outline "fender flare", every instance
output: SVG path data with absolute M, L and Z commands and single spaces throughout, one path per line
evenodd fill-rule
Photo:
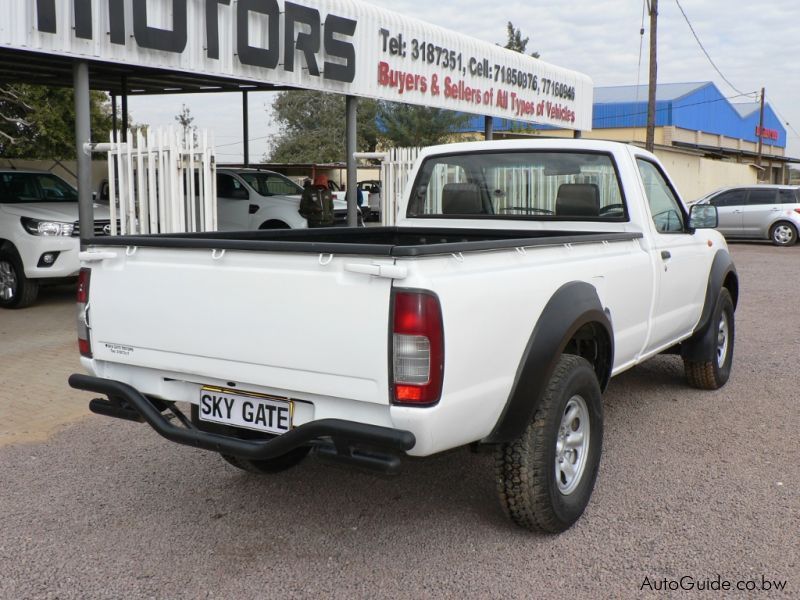
M 14 243 L 10 240 L 0 239 L 0 252 L 7 252 L 11 254 L 15 257 L 22 262 L 21 256 L 17 248 Z
M 605 389 L 609 379 L 613 363 L 614 345 L 613 328 L 594 287 L 586 282 L 574 281 L 563 285 L 553 294 L 538 319 L 519 364 L 511 391 L 501 415 L 492 431 L 481 443 L 498 443 L 512 441 L 520 435 L 531 421 L 558 361 L 567 344 L 578 330 L 586 324 L 595 323 L 600 325 L 608 336 L 609 346 L 607 354 L 596 368 L 601 389 Z
M 713 329 L 711 321 L 720 292 L 727 282 L 729 286 L 735 310 L 738 302 L 738 275 L 732 259 L 726 250 L 718 250 L 713 260 L 709 275 L 704 304 L 700 318 L 691 337 L 681 344 L 681 355 L 683 359 L 693 361 L 704 361 L 716 347 L 716 333 Z

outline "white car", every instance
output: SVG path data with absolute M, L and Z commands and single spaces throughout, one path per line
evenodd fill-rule
M 303 188 L 285 176 L 271 171 L 252 169 L 227 169 L 219 168 L 217 172 L 217 201 L 218 231 L 233 231 L 267 229 L 300 229 L 308 227 L 306 219 L 299 214 L 299 206 Z M 334 226 L 347 226 L 347 206 L 346 201 L 334 198 Z M 359 226 L 363 222 L 359 213 Z
M 45 172 L 8 170 L 0 170 L 0 308 L 22 308 L 30 305 L 36 300 L 40 283 L 76 277 L 80 267 L 79 260 L 78 195 L 74 188 L 55 175 Z M 105 227 L 109 227 L 108 212 L 106 208 L 95 204 L 95 235 L 102 235 Z
M 71 386 L 109 396 L 89 403 L 93 413 L 147 422 L 168 440 L 217 452 L 237 468 L 266 475 L 298 464 L 312 450 L 319 458 L 387 472 L 396 471 L 405 456 L 424 457 L 469 444 L 495 452 L 494 473 L 502 507 L 515 523 L 532 530 L 559 532 L 571 526 L 585 510 L 598 473 L 603 438 L 603 392 L 611 378 L 660 353 L 680 353 L 689 385 L 716 390 L 728 381 L 733 363 L 738 278 L 713 206 L 695 205 L 688 211 L 656 157 L 636 147 L 605 141 L 544 139 L 455 144 L 424 149 L 408 180 L 395 227 L 275 232 L 254 236 L 248 232 L 103 238 L 84 254 L 78 316 L 81 363 L 93 376 L 72 375 Z M 171 421 L 165 413 L 177 411 L 176 402 L 191 403 L 191 418 Z M 697 414 L 708 412 L 698 397 Z

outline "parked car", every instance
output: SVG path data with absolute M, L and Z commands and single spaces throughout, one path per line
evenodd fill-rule
M 76 277 L 80 268 L 79 257 L 78 193 L 74 188 L 53 173 L 35 171 L 0 170 L 0 308 L 23 308 L 36 302 L 40 284 L 57 282 Z M 107 209 L 95 204 L 95 237 L 110 233 L 110 223 Z
M 800 186 L 768 185 L 729 187 L 718 190 L 699 200 L 697 204 L 709 204 L 717 207 L 719 218 L 718 230 L 727 238 L 769 239 L 777 246 L 790 246 L 796 244 L 800 227 Z
M 307 222 L 298 212 L 303 188 L 284 175 L 271 171 L 252 169 L 231 169 L 219 168 L 217 172 L 217 204 L 218 230 L 225 231 L 264 229 L 298 229 L 307 228 Z M 334 198 L 334 226 L 347 226 L 347 205 L 345 201 Z M 364 224 L 359 214 L 359 225 Z
M 699 205 L 688 212 L 656 157 L 640 148 L 606 141 L 545 139 L 454 144 L 426 149 L 420 154 L 401 203 L 397 227 L 273 232 L 262 235 L 206 233 L 181 236 L 112 237 L 95 240 L 84 257 L 78 315 L 81 362 L 91 375 L 71 375 L 70 386 L 108 396 L 89 403 L 95 414 L 146 422 L 170 441 L 218 452 L 234 467 L 264 475 L 294 466 L 312 450 L 322 459 L 388 472 L 397 471 L 403 456 L 426 457 L 468 444 L 495 452 L 494 473 L 503 510 L 516 524 L 532 530 L 560 532 L 574 524 L 588 504 L 598 472 L 603 436 L 602 392 L 611 378 L 664 351 L 681 355 L 689 385 L 713 390 L 726 384 L 732 369 L 738 278 L 724 239 L 716 230 L 716 207 Z M 191 403 L 191 416 L 170 420 L 178 402 Z

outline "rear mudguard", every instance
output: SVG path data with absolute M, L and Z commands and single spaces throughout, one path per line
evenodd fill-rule
M 544 308 L 535 326 L 517 370 L 512 390 L 501 415 L 493 430 L 481 443 L 498 443 L 511 441 L 519 437 L 533 418 L 542 396 L 558 361 L 566 346 L 578 330 L 586 324 L 593 323 L 602 328 L 607 336 L 607 347 L 595 366 L 601 389 L 605 389 L 609 379 L 613 362 L 613 330 L 610 320 L 601 303 L 594 287 L 585 282 L 569 282 L 558 289 Z
M 721 289 L 727 287 L 731 295 L 735 309 L 737 305 L 739 288 L 738 277 L 735 266 L 727 250 L 719 250 L 714 257 L 709 275 L 703 310 L 692 336 L 681 344 L 681 357 L 686 360 L 700 362 L 711 356 L 716 348 L 716 331 L 713 326 L 712 317 Z

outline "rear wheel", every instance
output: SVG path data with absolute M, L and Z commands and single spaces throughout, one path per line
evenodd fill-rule
M 714 390 L 723 386 L 729 380 L 732 365 L 735 335 L 734 307 L 730 293 L 726 287 L 721 289 L 712 317 L 711 327 L 715 333 L 715 343 L 707 349 L 703 360 L 695 361 L 684 359 L 684 367 L 688 381 L 691 386 L 699 389 Z
M 496 451 L 496 477 L 499 495 L 504 511 L 515 524 L 533 531 L 558 533 L 571 527 L 583 513 L 590 499 L 596 478 L 601 454 L 603 426 L 601 391 L 594 369 L 585 359 L 572 355 L 562 355 L 532 421 L 518 440 L 500 445 Z
M 25 276 L 21 262 L 14 252 L 2 251 L 0 255 L 0 307 L 7 308 L 24 308 L 34 303 L 38 295 L 39 286 L 37 281 L 29 279 Z
M 290 451 L 283 455 L 271 459 L 259 460 L 247 459 L 223 453 L 220 453 L 221 457 L 231 465 L 248 472 L 263 474 L 277 473 L 288 469 L 300 463 L 310 452 L 311 446 L 301 446 Z M 273 435 L 251 430 L 199 420 L 198 405 L 191 405 L 191 420 L 193 425 L 201 431 L 248 440 L 264 440 L 273 439 Z
M 272 459 L 262 460 L 253 460 L 225 454 L 221 454 L 222 458 L 230 464 L 238 468 L 249 472 L 263 474 L 268 474 L 280 472 L 288 469 L 300 463 L 309 453 L 311 447 L 300 447 L 292 450 L 286 454 Z
M 795 226 L 788 222 L 779 222 L 774 224 L 770 230 L 770 238 L 773 244 L 779 246 L 793 246 L 797 241 L 798 232 Z

